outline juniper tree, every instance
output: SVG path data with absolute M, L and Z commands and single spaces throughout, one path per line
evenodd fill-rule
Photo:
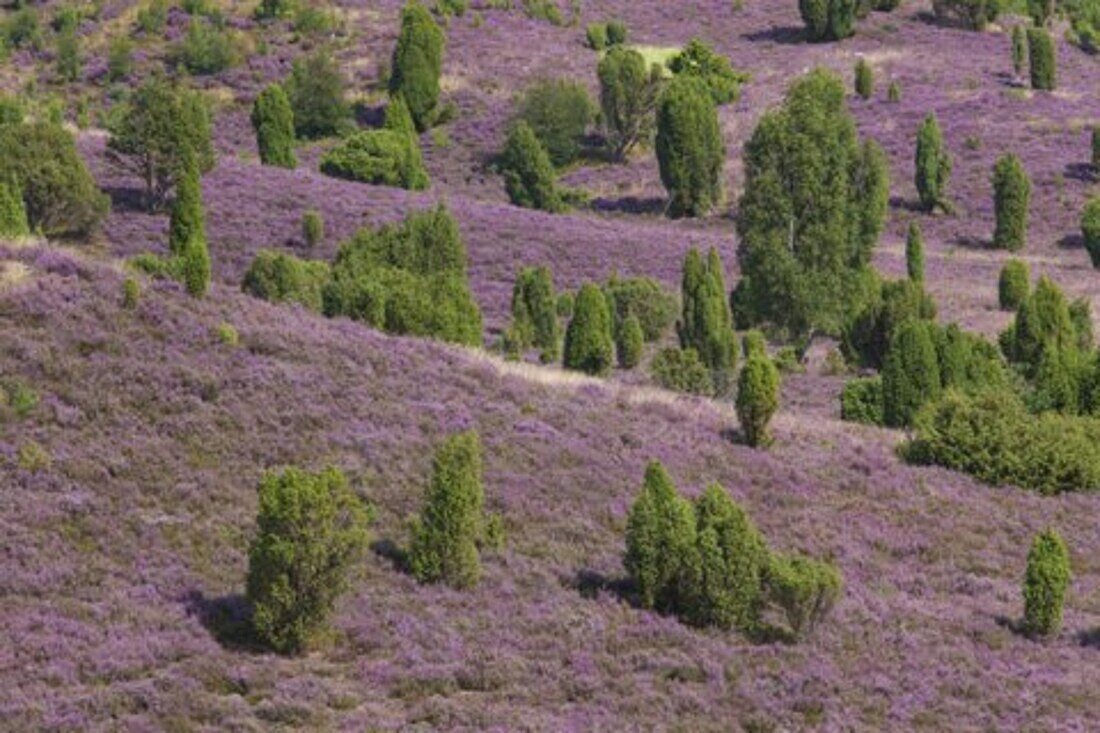
M 26 236 L 29 232 L 26 211 L 21 192 L 16 184 L 10 182 L 0 182 L 0 238 L 14 238 Z
M 1026 172 L 1018 157 L 1012 154 L 1007 154 L 999 159 L 995 167 L 993 177 L 996 223 L 993 241 L 995 247 L 1017 252 L 1026 245 L 1031 185 Z
M 725 150 L 715 105 L 705 84 L 697 78 L 680 76 L 674 79 L 664 92 L 658 105 L 656 147 L 661 179 L 669 193 L 668 214 L 674 218 L 700 216 L 709 212 L 720 202 L 722 195 L 721 175 L 725 154 Z
M 414 0 L 405 5 L 401 18 L 401 27 L 393 54 L 389 90 L 391 95 L 404 97 L 418 130 L 423 131 L 431 127 L 435 121 L 440 93 L 440 80 L 445 39 L 443 33 L 427 9 Z
M 869 63 L 862 57 L 856 62 L 855 71 L 854 88 L 856 93 L 864 99 L 869 99 L 873 96 L 874 88 L 874 73 L 872 68 Z
M 564 367 L 594 375 L 606 374 L 612 367 L 614 356 L 614 349 L 610 309 L 602 291 L 596 284 L 586 283 L 581 288 L 575 300 L 573 315 L 566 330 L 564 346 Z
M 744 334 L 742 341 L 742 349 L 743 355 L 747 358 L 754 354 L 767 356 L 767 343 L 763 332 L 757 329 L 753 329 Z
M 882 374 L 885 423 L 892 427 L 907 427 L 921 406 L 937 398 L 941 390 L 941 380 L 932 327 L 927 321 L 911 320 L 902 324 L 895 333 L 888 349 Z
M 1024 608 L 1024 629 L 1033 635 L 1046 636 L 1057 633 L 1062 623 L 1064 598 L 1070 579 L 1069 557 L 1065 543 L 1057 531 L 1049 528 L 1035 537 L 1028 554 L 1026 571 L 1023 586 Z
M 781 108 L 765 113 L 745 147 L 745 188 L 738 207 L 739 260 L 743 274 L 734 295 L 734 308 L 739 326 L 746 327 L 767 323 L 783 328 L 790 336 L 800 336 L 815 330 L 837 333 L 850 310 L 858 310 L 869 278 L 871 254 L 882 228 L 888 200 L 888 176 L 883 151 L 871 141 L 859 144 L 855 123 L 846 106 L 844 84 L 835 73 L 819 68 L 793 83 Z
M 752 447 L 763 447 L 772 443 L 768 425 L 778 408 L 779 390 L 779 374 L 774 362 L 766 356 L 754 353 L 748 357 L 739 377 L 736 404 L 738 417 L 746 443 Z
M 390 99 L 386 107 L 383 124 L 384 129 L 408 135 L 413 138 L 418 137 L 414 121 L 407 105 L 402 97 L 396 97 Z
M 450 437 L 437 449 L 433 458 L 431 480 L 426 492 L 425 503 L 418 520 L 414 523 L 412 545 L 409 552 L 409 566 L 414 576 L 422 583 L 442 582 L 456 588 L 473 587 L 480 578 L 481 572 L 478 545 L 483 535 L 483 512 L 484 494 L 482 474 L 482 448 L 477 432 L 467 431 Z
M 799 0 L 800 13 L 806 28 L 807 35 L 811 41 L 834 41 L 846 38 L 854 33 L 857 7 L 860 0 Z
M 942 133 L 935 114 L 929 114 L 924 120 L 918 132 L 915 157 L 916 173 L 915 182 L 921 204 L 926 211 L 932 211 L 938 207 L 949 210 L 950 206 L 946 191 L 952 168 L 951 158 L 944 148 Z
M 1012 36 L 1012 55 L 1014 71 L 1017 77 L 1022 76 L 1028 65 L 1027 35 L 1022 25 L 1017 25 L 1013 27 Z
M 518 117 L 528 124 L 546 151 L 554 166 L 564 166 L 576 159 L 581 153 L 583 139 L 593 116 L 593 105 L 586 87 L 578 82 L 565 79 L 540 80 L 526 90 L 519 105 Z
M 611 153 L 618 160 L 622 160 L 635 146 L 648 140 L 655 124 L 654 113 L 661 81 L 661 68 L 656 65 L 647 68 L 644 58 L 638 51 L 615 45 L 600 60 L 597 71 L 600 87 L 600 118 Z
M 338 597 L 346 588 L 348 574 L 367 544 L 367 514 L 358 498 L 352 493 L 343 474 L 334 468 L 314 474 L 291 468 L 279 473 L 267 473 L 259 483 L 258 531 L 250 546 L 247 585 L 247 595 L 252 607 L 252 623 L 258 637 L 277 652 L 298 653 L 324 625 Z
M 314 139 L 337 134 L 347 124 L 349 108 L 345 100 L 345 83 L 341 73 L 330 53 L 324 49 L 319 49 L 306 56 L 294 60 L 291 73 L 284 86 L 293 114 L 295 133 L 298 137 Z
M 294 148 L 294 123 L 293 112 L 284 89 L 278 84 L 271 84 L 262 91 L 255 101 L 251 113 L 251 122 L 256 135 L 261 164 L 293 169 L 297 164 Z
M 510 199 L 514 205 L 556 213 L 565 209 L 556 185 L 554 168 L 545 150 L 527 123 L 521 119 L 514 125 L 501 156 L 500 167 L 504 175 L 506 189 Z
M 1006 354 L 1009 360 L 1023 365 L 1030 375 L 1035 373 L 1044 353 L 1048 348 L 1067 348 L 1076 343 L 1077 333 L 1073 324 L 1068 304 L 1063 293 L 1054 282 L 1044 275 L 1039 279 L 1034 290 L 1024 303 L 1019 306 L 1014 323 L 1010 329 L 1011 337 Z
M 320 213 L 315 210 L 308 210 L 302 215 L 301 226 L 303 239 L 307 247 L 312 248 L 316 247 L 324 237 L 324 221 Z
M 513 288 L 512 303 L 512 326 L 518 347 L 524 349 L 533 346 L 541 349 L 541 357 L 544 362 L 551 362 L 557 359 L 560 348 L 561 335 L 557 317 L 553 281 L 549 268 L 542 266 L 535 268 L 524 268 L 518 274 Z
M 170 211 L 168 251 L 172 257 L 182 257 L 190 241 L 195 237 L 205 238 L 204 218 L 200 174 L 193 155 L 186 155 L 182 165 L 182 169 L 178 176 L 175 195 Z
M 1027 33 L 1031 85 L 1033 89 L 1051 91 L 1056 88 L 1056 69 L 1057 65 L 1055 44 L 1049 32 L 1042 28 L 1030 28 Z
M 659 462 L 653 461 L 647 466 L 641 491 L 631 507 L 627 521 L 624 566 L 638 594 L 641 607 L 669 612 L 679 610 L 687 597 L 695 562 L 696 523 L 691 504 L 679 495 L 668 474 Z
M 915 222 L 911 222 L 908 229 L 905 250 L 908 279 L 922 288 L 924 283 L 924 274 L 925 268 L 924 261 L 923 240 L 920 226 Z
M 630 314 L 620 325 L 616 334 L 616 350 L 619 366 L 624 369 L 631 369 L 638 365 L 641 359 L 644 342 L 644 337 L 639 319 L 634 314 Z
M 1028 13 L 1036 27 L 1044 27 L 1050 22 L 1054 15 L 1055 11 L 1055 0 L 1028 0 L 1027 5 Z
M 737 345 L 724 284 L 723 266 L 716 250 L 711 249 L 705 262 L 696 249 L 691 249 L 686 256 L 683 267 L 681 296 L 682 314 L 678 328 L 681 347 L 694 349 L 709 371 L 716 394 L 724 394 L 730 389 L 737 358 Z
M 1017 259 L 1010 259 L 1003 266 L 999 276 L 998 287 L 999 307 L 1003 310 L 1015 310 L 1028 299 L 1030 292 L 1030 269 L 1025 261 Z
M 1085 247 L 1094 268 L 1100 269 L 1100 197 L 1094 197 L 1087 202 L 1084 208 L 1081 219 L 1081 229 Z
M 685 47 L 668 61 L 668 68 L 674 75 L 693 76 L 702 80 L 706 85 L 716 105 L 724 105 L 737 100 L 740 96 L 740 85 L 745 79 L 744 75 L 733 70 L 728 57 L 717 53 L 699 38 L 693 38 Z

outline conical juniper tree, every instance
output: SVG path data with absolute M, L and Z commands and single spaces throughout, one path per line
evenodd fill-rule
M 716 395 L 726 394 L 732 387 L 738 349 L 724 283 L 724 267 L 716 250 L 711 249 L 705 262 L 697 250 L 691 249 L 685 258 L 682 277 L 682 313 L 679 329 L 680 347 L 694 349 L 710 372 Z
M 679 495 L 668 473 L 659 462 L 653 461 L 647 467 L 641 491 L 630 510 L 627 522 L 624 565 L 635 587 L 642 607 L 669 612 L 674 612 L 683 607 L 688 595 L 695 562 L 696 523 L 691 504 Z
M 414 0 L 406 4 L 401 17 L 401 27 L 392 59 L 392 68 L 389 84 L 390 95 L 403 97 L 409 109 L 418 130 L 423 131 L 431 127 L 436 119 L 440 90 L 440 81 L 445 40 L 444 35 L 428 10 L 418 2 Z
M 251 115 L 251 122 L 256 135 L 261 164 L 293 169 L 297 164 L 294 148 L 294 119 L 289 100 L 282 86 L 278 84 L 273 84 L 265 88 L 255 100 Z
M 656 148 L 661 178 L 669 194 L 668 214 L 673 218 L 702 216 L 708 213 L 722 200 L 721 174 L 725 156 L 725 149 L 715 105 L 705 82 L 697 78 L 681 76 L 675 78 L 664 91 L 657 109 L 657 125 Z
M 599 286 L 592 283 L 585 283 L 576 297 L 573 315 L 566 330 L 564 348 L 564 366 L 568 369 L 580 371 L 594 375 L 602 375 L 610 371 L 614 361 L 614 347 L 610 309 L 607 300 Z
M 915 182 L 922 208 L 930 212 L 938 208 L 948 211 L 952 210 L 946 192 L 952 169 L 951 158 L 944 148 L 943 136 L 935 114 L 929 114 L 924 120 L 918 132 L 915 156 L 916 169 Z

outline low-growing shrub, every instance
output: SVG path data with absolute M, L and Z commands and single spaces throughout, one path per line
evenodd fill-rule
M 242 290 L 256 297 L 273 302 L 295 302 L 314 312 L 321 312 L 323 304 L 323 290 L 330 277 L 330 267 L 326 262 L 302 260 L 293 256 L 269 250 L 259 250 L 242 280 Z
M 545 149 L 551 162 L 558 167 L 566 165 L 579 156 L 586 131 L 593 118 L 594 106 L 586 88 L 580 83 L 566 79 L 541 80 L 527 89 L 519 103 L 518 118 L 526 123 Z
M 696 351 L 690 348 L 686 349 L 667 347 L 658 352 L 650 363 L 650 371 L 653 378 L 662 388 L 684 393 L 706 396 L 713 393 L 713 386 L 708 368 L 700 360 Z
M 883 425 L 885 421 L 883 389 L 881 376 L 877 375 L 872 377 L 852 379 L 845 383 L 841 396 L 841 418 L 846 421 L 872 425 Z
M 353 181 L 398 187 L 410 190 L 425 190 L 429 182 L 418 141 L 415 137 L 388 129 L 378 129 L 358 132 L 343 140 L 341 144 L 327 152 L 321 159 L 320 170 L 327 175 Z
M 981 30 L 998 17 L 1002 5 L 1001 0 L 933 0 L 932 5 L 935 16 L 940 19 L 956 22 L 972 30 Z
M 842 578 L 836 567 L 828 563 L 805 557 L 773 554 L 768 562 L 764 581 L 768 600 L 780 608 L 786 620 L 791 634 L 796 639 L 804 638 L 831 612 L 842 592 Z
M 1026 571 L 1023 586 L 1024 608 L 1024 629 L 1027 633 L 1039 636 L 1047 636 L 1055 634 L 1060 630 L 1062 622 L 1064 598 L 1070 579 L 1069 555 L 1065 544 L 1059 533 L 1052 529 L 1048 529 L 1035 537 L 1028 554 Z
M 645 277 L 622 278 L 614 273 L 602 288 L 609 302 L 616 330 L 631 315 L 637 317 L 646 342 L 656 342 L 664 336 L 675 321 L 678 305 L 675 296 L 654 279 Z
M 139 283 L 136 278 L 131 277 L 127 277 L 123 284 L 122 307 L 127 310 L 133 310 L 137 307 L 141 294 L 141 288 Z
M 588 25 L 586 29 L 586 41 L 588 46 L 592 49 L 598 51 L 603 51 L 608 45 L 607 23 L 602 22 L 596 22 Z
M 184 39 L 175 49 L 175 59 L 193 75 L 207 75 L 219 73 L 229 68 L 237 62 L 236 40 L 226 31 L 204 20 L 193 18 L 190 23 Z
M 296 135 L 305 138 L 319 138 L 337 134 L 348 125 L 350 111 L 345 99 L 345 81 L 330 53 L 322 49 L 304 57 L 295 59 L 290 76 L 284 86 L 292 110 Z

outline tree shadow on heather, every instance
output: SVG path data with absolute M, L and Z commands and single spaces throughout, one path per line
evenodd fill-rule
M 889 203 L 890 208 L 913 213 L 918 214 L 926 213 L 922 205 L 919 200 L 913 200 L 907 199 L 901 196 L 890 196 Z
M 112 212 L 131 212 L 154 213 L 150 211 L 148 198 L 146 192 L 141 188 L 129 186 L 107 186 L 102 189 L 110 198 Z
M 664 215 L 667 203 L 667 199 L 663 197 L 641 197 L 630 196 L 617 199 L 605 198 L 594 198 L 590 204 L 593 210 L 605 213 L 621 213 L 637 215 Z
M 769 42 L 784 45 L 796 45 L 806 42 L 805 28 L 798 26 L 779 26 L 744 34 L 741 37 L 750 42 Z
M 969 235 L 959 235 L 952 240 L 952 244 L 956 246 L 968 249 L 983 250 L 993 249 L 992 242 L 986 238 Z
M 222 647 L 228 650 L 260 653 L 266 650 L 255 635 L 252 623 L 252 609 L 246 598 L 240 594 L 233 594 L 217 597 L 208 597 L 200 591 L 194 590 L 187 594 L 184 601 L 187 614 L 196 617 L 202 625 Z
M 353 108 L 353 112 L 356 122 L 360 127 L 373 128 L 380 128 L 384 124 L 385 114 L 385 105 L 372 105 L 362 102 L 357 102 Z
M 1091 164 L 1077 162 L 1079 163 L 1071 163 L 1067 164 L 1064 170 L 1064 177 L 1088 183 L 1096 182 L 1097 178 L 1096 170 Z
M 406 574 L 410 572 L 409 567 L 407 551 L 389 539 L 381 539 L 372 542 L 370 545 L 370 550 L 380 557 L 390 562 L 395 570 Z
M 1083 646 L 1093 648 L 1100 649 L 1100 627 L 1090 629 L 1079 632 L 1076 636 L 1078 643 Z
M 1084 237 L 1078 233 L 1076 234 L 1068 234 L 1060 238 L 1057 243 L 1059 248 L 1064 249 L 1083 249 L 1085 245 Z

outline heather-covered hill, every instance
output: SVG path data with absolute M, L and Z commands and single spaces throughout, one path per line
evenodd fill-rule
M 764 453 L 730 443 L 731 410 L 713 403 L 506 367 L 473 352 L 378 334 L 356 324 L 269 306 L 222 287 L 198 304 L 173 285 L 148 288 L 133 312 L 120 306 L 121 277 L 115 270 L 47 247 L 4 251 L 28 269 L 1 297 L 0 372 L 35 386 L 42 400 L 29 417 L 2 424 L 4 556 L 0 711 L 8 729 L 133 729 L 392 728 L 417 722 L 433 727 L 564 729 L 674 727 L 717 730 L 754 721 L 789 728 L 1049 728 L 1084 731 L 1097 714 L 1095 649 L 1081 640 L 1099 623 L 1094 496 L 1069 495 L 1053 500 L 1013 489 L 993 490 L 946 471 L 904 467 L 893 454 L 894 433 L 840 424 L 831 415 L 836 380 L 797 375 L 786 382 L 776 448 Z M 633 607 L 619 595 L 624 518 L 647 459 L 659 457 L 689 494 L 719 480 L 746 506 L 776 547 L 834 557 L 845 576 L 846 592 L 831 621 L 801 646 L 754 645 L 735 633 L 703 632 Z M 373 551 L 337 611 L 330 648 L 301 658 L 284 658 L 219 644 L 214 621 L 240 611 L 246 544 L 254 528 L 255 484 L 263 469 L 291 463 L 341 466 L 377 511 Z M 484 583 L 469 593 L 421 586 L 394 567 L 393 548 L 405 545 L 404 519 L 418 507 L 432 445 L 450 431 L 476 426 L 486 444 L 488 504 L 505 515 L 508 549 L 487 561 Z M 1019 614 L 1019 581 L 1028 538 L 1050 522 L 1060 527 L 1071 547 L 1077 580 L 1068 601 L 1065 633 L 1045 643 L 1029 641 L 1004 626 Z M 224 321 L 239 329 L 240 346 L 225 344 L 215 333 Z

